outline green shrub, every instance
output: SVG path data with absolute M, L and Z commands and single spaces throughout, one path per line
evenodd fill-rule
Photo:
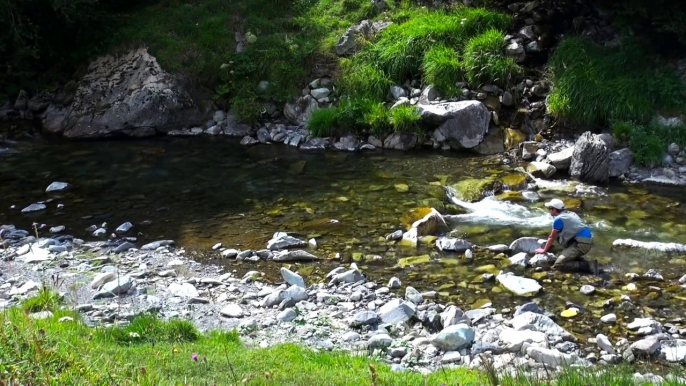
M 614 138 L 623 143 L 628 143 L 633 133 L 634 128 L 635 124 L 634 122 L 622 121 L 616 121 L 611 126 Z
M 472 86 L 476 86 L 485 83 L 493 83 L 505 86 L 509 84 L 512 80 L 520 71 L 519 67 L 512 58 L 504 56 L 504 41 L 502 32 L 496 29 L 492 29 L 470 39 L 466 45 L 463 57 L 463 65 L 465 74 L 467 79 Z
M 633 153 L 635 164 L 642 166 L 648 166 L 661 163 L 665 148 L 662 140 L 656 135 L 643 128 L 641 125 L 634 128 L 634 129 L 629 142 L 629 146 Z
M 416 106 L 406 105 L 402 105 L 390 110 L 389 114 L 390 116 L 390 122 L 393 126 L 395 131 L 400 132 L 419 132 L 421 116 Z
M 457 52 L 451 48 L 443 45 L 435 45 L 424 55 L 422 65 L 423 76 L 425 83 L 434 85 L 440 89 L 445 94 L 451 94 L 457 91 L 455 87 L 455 82 L 461 78 L 462 74 Z
M 314 111 L 307 123 L 308 128 L 312 134 L 317 137 L 326 137 L 331 135 L 333 129 L 336 125 L 337 121 L 338 109 L 330 107 L 332 108 L 325 108 Z
M 686 89 L 673 72 L 653 62 L 650 55 L 628 39 L 618 48 L 601 47 L 585 39 L 577 37 L 563 39 L 555 50 L 549 62 L 550 72 L 555 87 L 548 101 L 549 111 L 558 118 L 567 119 L 575 123 L 586 125 L 600 124 L 604 125 L 614 120 L 647 123 L 659 110 L 683 110 L 686 100 Z

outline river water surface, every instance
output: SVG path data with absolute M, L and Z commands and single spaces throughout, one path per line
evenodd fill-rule
M 686 272 L 686 256 L 660 256 L 641 251 L 613 250 L 610 243 L 617 238 L 686 243 L 686 196 L 682 189 L 616 185 L 602 188 L 572 187 L 564 183 L 539 183 L 538 200 L 526 200 L 515 194 L 514 203 L 492 197 L 464 208 L 448 201 L 444 187 L 463 179 L 516 173 L 514 165 L 504 165 L 500 159 L 433 152 L 392 152 L 303 154 L 285 145 L 268 145 L 246 148 L 224 138 L 165 139 L 132 141 L 73 142 L 37 140 L 23 140 L 0 147 L 0 162 L 0 222 L 30 230 L 32 223 L 67 226 L 66 233 L 94 241 L 85 228 L 107 222 L 109 232 L 125 221 L 132 221 L 139 242 L 170 238 L 203 258 L 239 271 L 260 269 L 277 279 L 279 265 L 274 263 L 252 263 L 221 260 L 209 248 L 219 241 L 226 247 L 242 249 L 262 249 L 275 231 L 287 231 L 305 239 L 315 238 L 319 247 L 313 253 L 325 260 L 293 267 L 311 280 L 323 277 L 332 267 L 355 260 L 370 279 L 380 282 L 395 276 L 421 290 L 438 290 L 443 302 L 453 302 L 466 310 L 490 302 L 499 309 L 513 307 L 527 300 L 506 294 L 495 282 L 482 282 L 482 272 L 496 272 L 506 265 L 496 254 L 477 251 L 474 261 L 465 262 L 460 255 L 440 252 L 428 244 L 406 249 L 384 240 L 384 235 L 406 227 L 413 209 L 432 206 L 444 214 L 459 215 L 451 235 L 464 238 L 478 245 L 508 244 L 519 236 L 547 237 L 551 221 L 541 203 L 556 196 L 581 207 L 577 211 L 592 226 L 597 241 L 590 255 L 611 273 L 602 277 L 550 274 L 530 270 L 514 272 L 538 279 L 545 289 L 538 295 L 548 310 L 559 314 L 569 300 L 584 307 L 579 316 L 565 326 L 580 334 L 596 327 L 598 316 L 614 311 L 620 319 L 651 315 L 664 321 L 680 321 L 686 301 L 686 291 L 674 281 Z M 642 273 L 651 268 L 659 269 L 666 280 L 662 283 L 637 283 L 638 291 L 628 291 L 626 272 Z M 44 190 L 52 181 L 66 181 L 74 186 L 66 193 L 48 196 Z M 630 295 L 635 305 L 603 309 L 603 303 L 622 294 Z M 402 268 L 397 265 L 400 258 L 429 254 L 430 261 Z M 32 203 L 48 200 L 46 211 L 24 216 L 20 210 Z M 590 297 L 578 293 L 582 284 L 594 284 L 599 290 Z M 608 333 L 618 333 L 615 327 L 606 327 Z M 38 232 L 46 236 L 47 228 Z

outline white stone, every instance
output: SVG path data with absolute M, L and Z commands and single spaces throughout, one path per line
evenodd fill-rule
M 613 346 L 611 342 L 607 336 L 603 334 L 598 334 L 596 337 L 596 343 L 600 349 L 601 349 L 605 351 L 609 354 L 615 354 L 615 351 Z
M 686 346 L 675 346 L 677 347 L 662 346 L 661 350 L 666 356 L 666 360 L 669 362 L 678 362 L 682 363 L 682 362 L 686 361 Z
M 126 222 L 117 227 L 115 231 L 115 232 L 119 234 L 125 233 L 129 231 L 133 226 L 134 225 L 130 222 Z
M 538 293 L 542 287 L 536 280 L 517 276 L 510 273 L 506 274 L 501 274 L 496 276 L 496 280 L 504 287 L 515 294 L 521 296 L 526 296 Z
M 307 245 L 307 243 L 294 237 L 290 236 L 284 232 L 276 232 L 273 236 L 271 240 L 268 241 L 267 248 L 271 250 L 276 250 L 289 248 L 296 247 L 303 247 Z
M 31 213 L 44 210 L 46 209 L 46 205 L 41 203 L 34 203 L 24 208 L 21 212 L 24 213 Z
M 192 284 L 188 283 L 181 283 L 183 284 L 176 283 L 172 283 L 168 288 L 168 292 L 173 296 L 184 297 L 186 298 L 199 297 L 199 294 L 196 288 Z
M 449 351 L 445 353 L 441 359 L 441 363 L 444 364 L 455 363 L 460 361 L 461 359 L 461 354 L 457 351 Z
M 241 252 L 235 249 L 227 249 L 223 251 L 222 250 L 221 254 L 223 257 L 228 258 L 234 258 L 239 254 L 237 253 Z
M 23 295 L 40 288 L 40 284 L 34 281 L 30 280 L 28 280 L 28 281 L 18 288 L 13 288 L 9 293 L 10 296 L 17 295 Z
M 392 277 L 389 281 L 389 282 L 387 286 L 388 288 L 393 289 L 399 288 L 401 287 L 401 283 L 400 279 L 396 277 Z
M 68 183 L 62 182 L 52 182 L 46 189 L 46 193 L 63 191 L 69 189 L 70 185 Z
M 603 316 L 600 318 L 601 322 L 608 324 L 612 324 L 616 322 L 617 318 L 615 314 L 611 313 Z
M 368 341 L 368 347 L 373 349 L 374 348 L 384 348 L 388 347 L 392 344 L 393 340 L 392 339 L 389 335 L 385 334 L 379 334 L 372 336 Z
M 283 322 L 289 322 L 293 320 L 297 317 L 297 314 L 295 310 L 291 308 L 287 308 L 279 313 L 277 316 L 277 319 Z
M 518 253 L 513 256 L 509 257 L 510 264 L 511 266 L 515 266 L 526 267 L 527 263 L 528 255 L 526 252 L 521 252 L 519 253 Z
M 345 342 L 355 342 L 360 340 L 360 334 L 356 332 L 352 331 L 349 331 L 342 336 L 342 340 Z
M 284 281 L 290 285 L 294 285 L 298 286 L 302 288 L 306 288 L 305 282 L 303 278 L 298 274 L 282 266 L 281 270 L 281 274 L 284 280 Z
M 580 288 L 580 292 L 585 295 L 590 295 L 594 293 L 596 289 L 591 285 L 584 285 Z
M 475 330 L 466 324 L 461 323 L 461 324 L 452 325 L 445 328 L 434 337 L 430 343 L 439 349 L 447 351 L 458 350 L 469 345 L 473 342 L 475 335 Z
M 117 276 L 117 272 L 103 272 L 95 276 L 90 285 L 91 289 L 97 289 L 103 285 L 111 281 L 115 280 Z
M 229 304 L 227 305 L 221 309 L 220 313 L 224 316 L 231 318 L 239 318 L 244 316 L 244 312 L 242 308 L 237 304 Z
M 543 347 L 548 347 L 547 343 L 546 334 L 543 332 L 528 330 L 522 330 L 520 331 L 509 328 L 504 328 L 499 335 L 499 340 L 507 346 L 508 351 L 515 352 L 519 352 L 524 343 L 534 344 Z

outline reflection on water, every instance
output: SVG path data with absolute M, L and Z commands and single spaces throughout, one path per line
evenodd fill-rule
M 522 302 L 498 295 L 495 283 L 482 283 L 475 266 L 493 265 L 496 270 L 504 264 L 494 256 L 480 252 L 473 263 L 465 263 L 457 256 L 442 253 L 422 244 L 418 249 L 404 249 L 383 240 L 383 236 L 403 226 L 401 220 L 414 207 L 435 207 L 439 212 L 458 215 L 459 222 L 452 234 L 482 245 L 508 243 L 521 235 L 547 237 L 551 221 L 541 204 L 552 196 L 578 200 L 579 212 L 594 229 L 597 241 L 591 256 L 616 270 L 614 278 L 623 278 L 623 272 L 660 268 L 667 279 L 686 272 L 684 258 L 650 256 L 644 252 L 613 251 L 610 246 L 615 237 L 686 243 L 686 195 L 676 189 L 652 192 L 640 187 L 610 187 L 599 194 L 577 196 L 574 189 L 548 182 L 535 201 L 523 199 L 510 204 L 491 197 L 478 203 L 451 202 L 442 187 L 468 177 L 476 178 L 513 172 L 514 167 L 503 165 L 495 158 L 469 158 L 447 153 L 398 153 L 392 152 L 303 154 L 283 145 L 243 148 L 233 141 L 215 138 L 148 140 L 144 141 L 72 142 L 20 142 L 11 147 L 19 152 L 0 152 L 0 221 L 28 229 L 33 221 L 51 226 L 65 225 L 69 234 L 91 239 L 85 228 L 106 222 L 110 231 L 125 221 L 133 222 L 138 240 L 174 239 L 181 245 L 204 250 L 219 241 L 226 247 L 263 248 L 274 231 L 285 231 L 318 241 L 317 255 L 328 258 L 339 253 L 345 262 L 355 257 L 364 270 L 376 279 L 395 276 L 422 289 L 439 290 L 467 308 L 479 299 L 490 299 L 502 307 Z M 592 278 L 573 278 L 560 285 L 546 285 L 544 275 L 538 275 L 554 305 L 576 296 L 575 289 Z M 395 268 L 398 258 L 430 253 L 432 261 L 420 267 Z M 43 190 L 53 181 L 70 182 L 74 188 L 62 195 L 47 196 Z M 51 199 L 45 212 L 24 216 L 19 211 L 30 203 Z M 320 276 L 338 261 L 300 267 L 304 272 Z M 645 303 L 654 307 L 676 297 L 666 294 Z M 594 284 L 616 288 L 608 281 Z M 274 266 L 261 263 L 262 270 Z M 234 268 L 241 263 L 229 262 Z

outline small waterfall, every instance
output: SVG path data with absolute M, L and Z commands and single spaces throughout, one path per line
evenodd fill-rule
M 530 210 L 524 206 L 505 201 L 499 201 L 494 196 L 489 196 L 478 202 L 473 203 L 462 201 L 453 195 L 449 194 L 450 201 L 470 211 L 470 213 L 451 216 L 450 217 L 461 222 L 480 223 L 498 225 L 515 225 L 527 228 L 539 228 L 551 226 L 553 220 L 551 216 L 544 211 L 535 209 Z

